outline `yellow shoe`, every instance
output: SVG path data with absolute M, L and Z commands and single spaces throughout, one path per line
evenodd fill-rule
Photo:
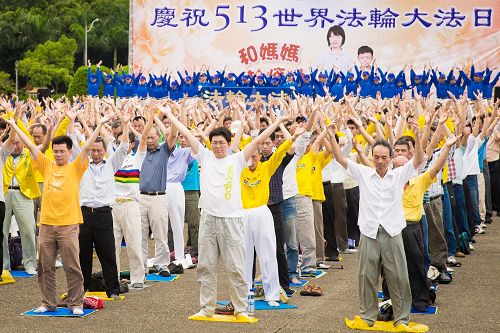
M 395 326 L 396 332 L 414 332 L 414 330 L 413 330 L 406 324 L 399 324 Z
M 242 313 L 237 313 L 235 316 L 238 321 L 241 322 L 249 322 L 249 323 L 253 322 L 253 319 L 249 317 L 247 313 L 245 312 L 240 312 Z
M 345 319 L 345 322 L 348 327 L 352 329 L 366 330 L 366 329 L 371 327 L 374 325 L 370 325 L 361 318 L 360 316 L 356 315 L 354 318 L 354 320 Z
M 289 298 L 288 297 L 285 291 L 281 286 L 280 288 L 279 301 L 282 303 L 287 303 Z

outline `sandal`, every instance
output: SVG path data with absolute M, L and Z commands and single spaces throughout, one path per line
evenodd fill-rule
M 234 307 L 231 301 L 229 303 L 223 306 L 217 307 L 216 306 L 215 313 L 215 314 L 226 315 L 234 315 Z
M 323 292 L 321 288 L 322 287 L 320 287 L 316 285 L 314 286 L 313 286 L 310 292 L 310 296 L 322 296 Z
M 456 261 L 454 262 L 450 262 L 449 261 L 448 266 L 453 267 L 460 267 L 462 266 L 461 262 Z
M 305 287 L 304 290 L 300 291 L 300 295 L 303 296 L 311 296 L 312 287 L 308 285 L 308 286 Z

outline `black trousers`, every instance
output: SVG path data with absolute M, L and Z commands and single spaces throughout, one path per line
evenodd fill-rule
M 407 264 L 408 273 L 412 297 L 412 306 L 427 306 L 429 303 L 429 287 L 424 269 L 423 237 L 420 222 L 416 223 L 408 223 L 406 227 L 403 229 L 402 234 Z M 390 296 L 386 280 L 384 279 L 382 284 L 384 299 L 390 298 Z
M 450 182 L 445 183 L 445 185 L 449 194 L 452 212 L 452 222 L 454 235 L 458 247 L 458 227 L 457 227 L 455 215 L 456 215 L 456 205 L 455 194 L 453 185 L 452 181 L 448 181 Z
M 120 288 L 116 263 L 116 258 L 113 228 L 113 221 L 111 209 L 104 211 L 95 212 L 82 208 L 82 211 L 84 223 L 80 225 L 79 241 L 80 251 L 79 255 L 81 268 L 84 281 L 84 288 L 85 292 L 89 289 L 92 272 L 93 254 L 93 244 L 95 247 L 96 253 L 101 264 L 105 285 L 106 292 L 108 296 L 114 294 L 118 295 L 120 292 Z
M 488 162 L 488 165 L 490 177 L 491 199 L 492 206 L 492 210 L 495 211 L 500 212 L 500 159 L 492 162 Z
M 337 258 L 339 255 L 338 248 L 336 240 L 335 227 L 334 221 L 335 217 L 333 198 L 333 185 L 329 182 L 327 183 L 323 183 L 324 194 L 325 196 L 325 200 L 322 204 L 323 219 L 324 231 L 324 237 L 327 243 L 326 245 L 325 256 L 328 258 Z
M 280 286 L 285 290 L 289 290 L 289 281 L 288 268 L 287 261 L 285 253 L 284 232 L 282 214 L 281 203 L 279 204 L 268 205 L 273 217 L 276 240 L 276 255 L 278 267 L 278 271 Z
M 358 224 L 359 206 L 360 195 L 359 190 L 359 185 L 351 189 L 346 189 L 345 192 L 347 203 L 347 222 L 348 238 L 356 241 L 356 247 L 359 243 L 360 237 L 360 233 Z
M 5 202 L 1 201 L 0 202 L 0 270 L 3 270 L 3 241 L 4 237 L 3 232 L 3 225 L 5 214 Z M 1 271 L 0 274 L 1 276 Z

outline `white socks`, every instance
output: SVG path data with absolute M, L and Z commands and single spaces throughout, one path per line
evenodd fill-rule
M 78 308 L 74 308 L 72 311 L 73 315 L 83 315 L 84 313 L 82 309 Z
M 40 307 L 33 310 L 34 313 L 44 313 L 48 311 L 48 309 L 43 306 L 40 306 Z

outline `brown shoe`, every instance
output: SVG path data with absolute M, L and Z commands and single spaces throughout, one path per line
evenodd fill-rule
M 308 285 L 300 292 L 301 297 L 302 296 L 311 296 L 312 287 Z
M 322 296 L 323 292 L 321 288 L 322 287 L 320 287 L 316 285 L 314 285 L 311 290 L 310 295 L 313 296 Z
M 465 254 L 463 252 L 459 251 L 457 251 L 455 255 L 455 257 L 461 258 L 465 258 Z

